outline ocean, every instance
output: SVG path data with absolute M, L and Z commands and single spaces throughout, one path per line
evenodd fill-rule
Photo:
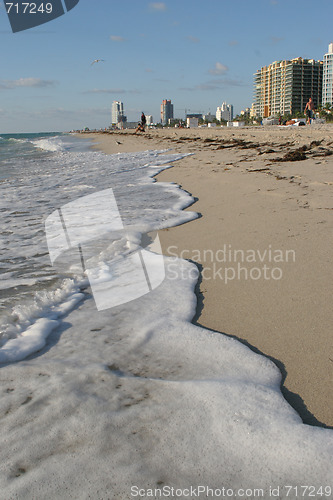
M 255 353 L 234 339 L 191 324 L 196 310 L 195 286 L 200 274 L 193 262 L 162 256 L 157 231 L 195 219 L 196 213 L 182 210 L 193 202 L 193 198 L 174 184 L 155 182 L 154 175 L 181 159 L 182 155 L 163 150 L 109 155 L 90 149 L 90 141 L 66 133 L 2 135 L 0 139 L 1 280 L 0 329 L 1 426 L 0 445 L 0 498 L 88 498 L 197 498 L 291 498 L 332 497 L 333 434 L 331 430 L 306 426 L 280 393 L 281 373 L 270 360 Z

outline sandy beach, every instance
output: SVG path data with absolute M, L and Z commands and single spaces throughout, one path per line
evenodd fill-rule
M 139 136 L 130 131 L 86 135 L 97 143 L 95 147 L 109 154 L 114 153 L 162 149 L 191 154 L 158 175 L 157 181 L 177 183 L 197 200 L 188 210 L 199 212 L 199 218 L 186 224 L 159 232 L 164 254 L 181 256 L 198 264 L 201 274 L 197 289 L 198 305 L 194 323 L 237 339 L 273 360 L 282 372 L 283 380 L 282 392 L 288 401 L 299 413 L 305 423 L 333 427 L 333 401 L 332 397 L 333 367 L 332 329 L 333 315 L 331 300 L 333 290 L 332 269 L 333 152 L 332 125 L 304 127 L 272 127 L 172 129 L 151 130 Z

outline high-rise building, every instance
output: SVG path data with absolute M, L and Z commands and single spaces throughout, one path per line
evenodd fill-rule
M 328 53 L 324 54 L 323 69 L 323 79 L 322 100 L 322 105 L 324 108 L 327 103 L 333 106 L 333 43 L 330 43 L 328 47 Z
M 161 123 L 163 124 L 167 124 L 169 119 L 173 119 L 174 115 L 173 114 L 173 105 L 171 102 L 171 100 L 163 100 L 161 106 Z
M 268 66 L 263 67 L 254 74 L 254 105 L 256 116 L 266 117 L 271 116 L 283 115 L 288 113 L 303 112 L 310 97 L 314 100 L 315 109 L 321 104 L 322 98 L 322 90 L 323 62 L 310 59 L 295 58 L 291 60 L 276 61 Z
M 233 119 L 233 106 L 232 104 L 228 104 L 224 101 L 221 106 L 222 107 L 217 107 L 216 115 L 216 119 L 219 121 L 224 120 L 228 121 L 232 121 Z
M 113 125 L 117 125 L 120 122 L 127 121 L 125 120 L 124 119 L 124 112 L 123 103 L 119 101 L 113 101 L 112 106 L 112 123 Z

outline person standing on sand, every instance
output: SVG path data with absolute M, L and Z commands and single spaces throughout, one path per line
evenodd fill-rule
M 145 129 L 146 123 L 146 118 L 144 112 L 142 112 L 141 119 L 141 124 L 144 132 Z
M 308 101 L 305 108 L 304 113 L 307 117 L 307 124 L 311 124 L 311 120 L 313 116 L 313 112 L 315 108 L 311 96 Z

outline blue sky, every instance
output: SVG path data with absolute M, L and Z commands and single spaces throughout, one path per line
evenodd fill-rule
M 151 2 L 144 0 L 81 0 L 76 7 L 61 17 L 39 27 L 13 34 L 2 2 L 0 6 L 0 33 L 1 55 L 0 90 L 0 133 L 54 131 L 66 131 L 87 126 L 91 128 L 109 126 L 111 117 L 112 100 L 122 100 L 129 121 L 138 121 L 142 110 L 147 114 L 152 114 L 155 121 L 160 120 L 160 106 L 162 99 L 172 99 L 176 117 L 184 117 L 185 109 L 194 112 L 215 112 L 224 100 L 234 105 L 235 113 L 252 104 L 253 86 L 253 73 L 259 68 L 276 60 L 298 57 L 322 59 L 333 39 L 333 0 L 182 0 L 166 0 L 162 2 Z M 92 60 L 100 58 L 105 61 L 91 66 Z

